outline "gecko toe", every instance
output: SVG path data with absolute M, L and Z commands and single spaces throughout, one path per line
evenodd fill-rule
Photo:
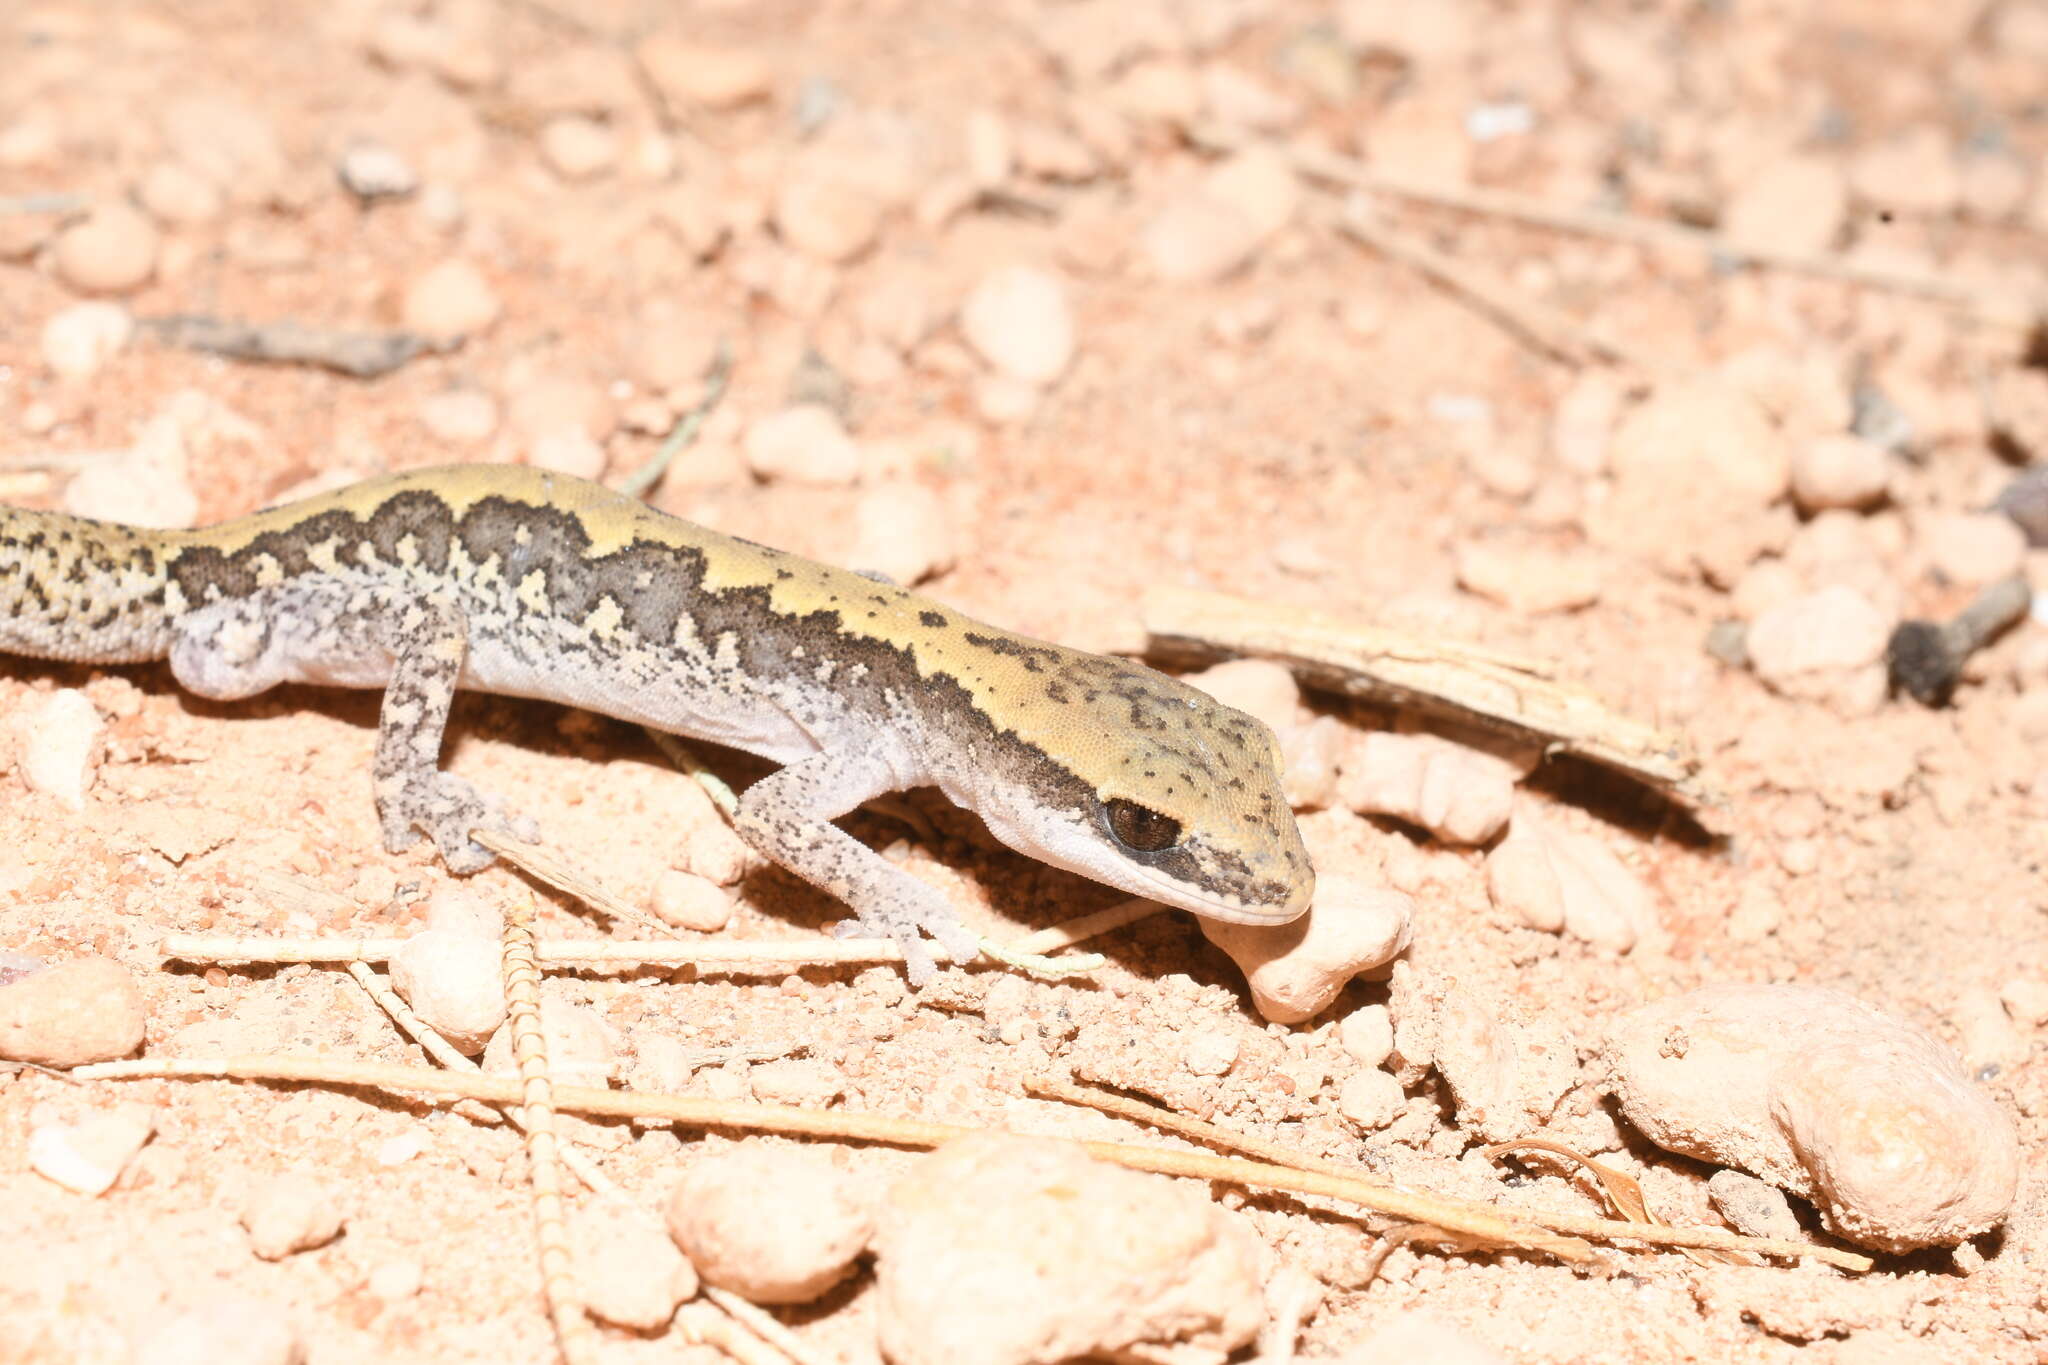
M 416 842 L 422 830 L 432 839 L 450 873 L 466 875 L 483 870 L 494 862 L 496 855 L 472 838 L 473 831 L 484 829 L 504 833 L 527 843 L 538 840 L 538 826 L 532 819 L 505 811 L 496 801 L 480 793 L 464 778 L 438 771 L 428 781 L 409 785 L 387 804 L 385 812 L 385 844 L 395 852 Z

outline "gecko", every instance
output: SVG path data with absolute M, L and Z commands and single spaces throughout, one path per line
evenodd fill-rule
M 77 663 L 116 664 L 166 659 L 181 686 L 207 699 L 239 700 L 286 682 L 383 690 L 370 775 L 384 845 L 395 854 L 428 836 L 451 874 L 472 874 L 493 862 L 476 829 L 534 838 L 536 826 L 439 764 L 446 723 L 457 688 L 552 701 L 755 754 L 780 766 L 739 796 L 733 825 L 753 850 L 850 906 L 857 929 L 901 944 L 913 985 L 935 972 L 934 945 L 955 961 L 971 960 L 979 946 L 939 890 L 883 858 L 833 822 L 884 793 L 934 785 L 1014 850 L 1127 892 L 1230 923 L 1285 924 L 1308 908 L 1315 877 L 1282 785 L 1279 743 L 1269 726 L 1137 661 L 1073 650 L 990 626 L 887 581 L 721 534 L 585 480 L 523 466 L 457 465 L 392 474 L 199 529 L 149 529 L 0 506 L 0 651 Z

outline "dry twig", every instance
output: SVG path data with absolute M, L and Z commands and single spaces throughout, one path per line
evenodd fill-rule
M 1628 363 L 1644 373 L 1651 373 L 1647 363 L 1563 314 L 1409 236 L 1394 231 L 1379 220 L 1361 196 L 1354 196 L 1337 220 L 1338 229 L 1358 243 L 1419 272 L 1472 301 L 1519 338 L 1546 354 L 1571 365 L 1583 365 L 1596 359 Z
M 933 1147 L 983 1130 L 968 1127 L 877 1115 L 563 1086 L 553 1093 L 554 1109 L 601 1117 L 638 1118 L 697 1126 L 878 1142 L 901 1146 Z M 380 1088 L 450 1098 L 515 1101 L 522 1097 L 517 1080 L 489 1075 L 459 1076 L 435 1070 L 321 1057 L 286 1057 L 257 1054 L 209 1059 L 150 1059 L 93 1064 L 69 1072 L 78 1081 L 155 1078 L 295 1081 Z M 1440 1226 L 1460 1206 L 1483 1218 L 1501 1219 L 1500 1209 L 1395 1191 L 1356 1177 L 1177 1150 L 1101 1142 L 1078 1143 L 1092 1157 L 1132 1169 L 1333 1198 Z M 1516 1210 L 1507 1216 L 1556 1232 L 1657 1245 L 1711 1247 L 1760 1255 L 1815 1259 L 1858 1273 L 1872 1267 L 1871 1258 L 1829 1247 L 1746 1237 L 1711 1229 L 1660 1228 L 1532 1210 Z
M 1253 1152 L 1269 1163 L 1319 1175 L 1391 1197 L 1382 1204 L 1354 1193 L 1335 1196 L 1460 1237 L 1470 1237 L 1497 1244 L 1505 1240 L 1483 1219 L 1526 1236 L 1531 1226 L 1566 1235 L 1566 1243 L 1579 1237 L 1779 1256 L 1811 1256 L 1847 1270 L 1868 1270 L 1870 1258 L 1806 1244 L 1749 1238 L 1715 1229 L 1673 1228 L 1656 1222 L 1606 1220 L 1534 1209 L 1505 1209 L 1462 1201 L 1414 1195 L 1364 1179 L 1353 1170 L 1135 1100 L 1041 1079 L 1026 1084 L 1033 1093 L 1091 1108 L 1232 1149 Z M 1478 1220 L 1456 1217 L 1467 1212 L 1482 1215 Z M 1557 1254 L 1552 1247 L 1527 1244 Z
M 287 320 L 259 324 L 205 315 L 186 314 L 136 319 L 137 329 L 150 333 L 165 344 L 250 362 L 313 365 L 358 378 L 375 378 L 395 370 L 422 354 L 452 349 L 450 345 L 423 334 L 405 331 L 357 331 L 316 327 Z
M 1345 156 L 1297 146 L 1288 153 L 1297 169 L 1309 178 L 1353 189 L 1389 195 L 1468 213 L 1506 219 L 1563 232 L 1602 237 L 1647 247 L 1695 251 L 1729 264 L 1769 268 L 1921 297 L 1958 309 L 1990 324 L 2026 328 L 2038 322 L 2048 301 L 1974 285 L 1937 271 L 1922 271 L 1858 262 L 1836 252 L 1803 252 L 1735 240 L 1723 234 L 1670 221 L 1617 212 L 1575 208 L 1508 191 L 1436 182 L 1379 169 Z M 1212 128 L 1195 132 L 1199 142 L 1225 151 L 1239 145 L 1239 140 Z
M 1550 678 L 1539 666 L 1473 647 L 1398 633 L 1313 611 L 1182 588 L 1154 588 L 1144 604 L 1149 656 L 1173 665 L 1199 665 L 1239 656 L 1269 657 L 1288 666 L 1304 685 L 1479 725 L 1610 768 L 1673 797 L 1710 830 L 1721 821 L 1725 801 L 1688 739 L 1675 732 L 1661 731 L 1617 713 L 1592 693 Z

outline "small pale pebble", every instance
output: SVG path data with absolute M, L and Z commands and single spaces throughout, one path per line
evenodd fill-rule
M 0 986 L 0 1059 L 61 1068 L 126 1057 L 143 1043 L 148 1009 L 128 969 L 105 957 L 83 957 L 55 963 L 6 978 Z
M 551 170 L 564 180 L 575 182 L 592 179 L 613 169 L 619 158 L 618 136 L 606 123 L 582 114 L 557 114 L 542 126 L 539 139 L 541 155 Z
M 1866 145 L 1850 160 L 1850 184 L 1858 196 L 1877 207 L 1899 213 L 1941 217 L 1954 212 L 1961 198 L 1960 174 L 1949 141 L 1941 129 L 1929 122 L 1913 126 L 1896 136 Z
M 1808 511 L 1861 508 L 1881 500 L 1889 490 L 1891 478 L 1891 457 L 1882 447 L 1849 433 L 1818 437 L 1794 449 L 1791 466 L 1791 485 L 1796 500 Z
M 402 1303 L 416 1297 L 424 1287 L 425 1275 L 424 1268 L 419 1261 L 407 1258 L 382 1261 L 370 1271 L 365 1281 L 365 1288 L 371 1297 L 386 1305 Z
M 1283 789 L 1291 807 L 1296 810 L 1326 809 L 1339 799 L 1341 759 L 1348 744 L 1348 733 L 1343 723 L 1332 716 L 1319 716 L 1305 724 L 1289 726 L 1280 733 L 1283 761 Z
M 815 260 L 833 264 L 843 264 L 865 253 L 877 240 L 882 218 L 883 203 L 863 188 L 834 177 L 816 174 L 799 174 L 782 183 L 774 200 L 773 219 L 778 236 L 792 248 Z
M 1433 736 L 1370 732 L 1356 736 L 1343 759 L 1338 795 L 1343 804 L 1359 813 L 1391 815 L 1418 824 L 1446 842 L 1471 845 L 1488 843 L 1506 826 L 1513 800 L 1516 770 L 1503 759 Z
M 219 218 L 224 206 L 222 191 L 212 182 L 181 162 L 166 160 L 155 163 L 145 174 L 136 188 L 138 202 L 147 213 L 167 228 L 202 226 Z
M 725 928 L 731 921 L 735 908 L 733 898 L 719 885 L 701 876 L 675 868 L 667 868 L 657 877 L 652 898 L 653 912 L 666 923 L 676 927 L 704 933 L 715 933 Z
M 1232 958 L 1247 979 L 1256 1009 L 1264 1019 L 1283 1024 L 1300 1023 L 1323 1011 L 1352 978 L 1386 965 L 1407 948 L 1414 906 L 1409 896 L 1365 880 L 1341 874 L 1324 874 L 1318 881 L 1310 911 L 1285 925 L 1246 925 L 1199 919 L 1203 935 Z
M 471 335 L 488 330 L 502 311 L 497 295 L 481 271 L 467 260 L 451 259 L 426 269 L 406 286 L 401 304 L 401 318 L 407 328 L 439 339 Z
M 714 816 L 708 816 L 691 828 L 684 840 L 682 863 L 690 872 L 722 886 L 734 886 L 744 877 L 755 856 L 750 847 L 728 826 Z
M 1231 205 L 1246 218 L 1259 242 L 1264 243 L 1296 220 L 1303 192 L 1291 157 L 1275 146 L 1256 144 L 1230 156 L 1204 174 L 1201 191 L 1216 202 Z
M 1015 149 L 1008 125 L 1000 114 L 988 109 L 975 109 L 968 114 L 965 126 L 965 150 L 969 177 L 980 189 L 989 190 L 1001 186 L 1011 175 L 1015 162 Z
M 35 437 L 46 435 L 57 427 L 61 419 L 58 409 L 46 400 L 36 399 L 21 408 L 20 425 L 23 434 Z
M 2039 1028 L 2048 1024 L 2048 979 L 2019 977 L 2006 981 L 2000 989 L 2000 999 L 2008 1015 L 2018 1024 L 2033 1028 Z
M 1393 1051 L 1393 1028 L 1390 1012 L 1385 1004 L 1371 1004 L 1348 1013 L 1338 1027 L 1339 1044 L 1347 1055 L 1364 1067 L 1375 1068 L 1385 1062 Z
M 862 491 L 854 509 L 855 545 L 844 560 L 849 567 L 883 573 L 899 585 L 912 586 L 950 569 L 958 559 L 954 524 L 939 493 L 923 484 L 893 479 Z
M 600 442 L 610 435 L 616 424 L 613 406 L 603 387 L 591 380 L 569 374 L 543 373 L 507 383 L 513 394 L 506 409 L 506 425 L 524 441 L 529 451 L 545 436 L 572 431 Z
M 1577 1080 L 1577 1051 L 1571 1039 L 1555 1021 L 1526 1017 L 1507 1000 L 1464 988 L 1451 988 L 1437 1007 L 1432 1063 L 1452 1091 L 1460 1126 L 1492 1143 L 1527 1137 L 1550 1118 L 1561 1098 Z
M 975 206 L 981 195 L 970 178 L 963 173 L 938 176 L 916 198 L 911 209 L 913 220 L 928 233 L 939 233 Z
M 1659 928 L 1655 902 L 1648 888 L 1597 838 L 1555 825 L 1524 808 L 1516 809 L 1508 837 L 1488 854 L 1486 867 L 1489 896 L 1496 907 L 1518 914 L 1529 927 L 1548 932 L 1563 931 L 1605 952 L 1626 953 Z
M 1853 713 L 1861 713 L 1865 701 L 1881 701 L 1884 684 L 1884 652 L 1894 621 L 1852 587 L 1835 585 L 1782 602 L 1758 614 L 1747 632 L 1746 647 L 1753 672 L 1774 690 L 1791 697 L 1829 701 Z
M 1071 362 L 1076 344 L 1074 324 L 1063 278 L 1053 271 L 1034 266 L 1016 265 L 999 269 L 983 277 L 972 289 L 960 312 L 960 329 L 971 347 L 998 371 L 1025 383 L 1044 387 L 1057 380 Z
M 877 1219 L 875 1309 L 882 1355 L 895 1365 L 1026 1365 L 1071 1359 L 1172 1360 L 1190 1365 L 1217 1365 L 1252 1340 L 1265 1316 L 1261 1287 L 1266 1250 L 1243 1216 L 1220 1208 L 1202 1189 L 1091 1160 L 1074 1144 L 991 1133 L 960 1139 L 917 1161 L 886 1195 Z M 972 1209 L 962 1208 L 961 1191 L 973 1191 Z
M 997 428 L 1019 426 L 1030 420 L 1041 406 L 1042 392 L 1038 387 L 1005 374 L 991 373 L 976 376 L 973 387 L 974 411 L 986 424 Z
M 259 1183 L 242 1212 L 241 1221 L 256 1257 L 275 1262 L 289 1255 L 325 1245 L 339 1235 L 345 1220 L 337 1192 L 304 1172 L 290 1172 L 272 1176 Z
M 1623 381 L 1607 368 L 1582 370 L 1557 402 L 1552 414 L 1549 436 L 1550 450 L 1559 463 L 1571 472 L 1590 477 L 1606 472 L 1609 440 L 1617 424 L 1627 394 Z
M 1302 111 L 1302 101 L 1231 63 L 1219 61 L 1206 64 L 1200 73 L 1204 101 L 1210 117 L 1226 125 L 1251 131 L 1274 132 L 1287 128 L 1298 120 Z
M 743 448 L 747 464 L 756 477 L 770 482 L 784 481 L 841 487 L 858 482 L 862 471 L 861 452 L 832 409 L 819 403 L 797 404 L 756 419 L 746 431 Z
M 1723 1169 L 1711 1176 L 1707 1183 L 1708 1196 L 1717 1211 L 1743 1236 L 1790 1241 L 1806 1240 L 1785 1194 L 1776 1187 L 1739 1170 Z
M 667 434 L 675 425 L 675 412 L 662 397 L 643 396 L 626 400 L 619 406 L 618 423 L 621 430 L 635 435 L 656 436 Z
M 1607 498 L 1587 510 L 1587 532 L 1595 542 L 1635 555 L 1674 573 L 1698 568 L 1711 572 L 1736 564 L 1725 576 L 1730 581 L 1772 535 L 1771 520 L 1764 511 L 1787 491 L 1790 455 L 1785 439 L 1763 405 L 1752 394 L 1719 377 L 1707 376 L 1660 387 L 1621 418 L 1607 452 L 1613 481 Z
M 838 1068 L 827 1062 L 813 1059 L 781 1059 L 753 1065 L 748 1074 L 750 1088 L 757 1099 L 767 1102 L 821 1108 L 827 1106 L 845 1093 L 846 1083 Z
M 40 348 L 44 363 L 59 379 L 78 380 L 91 377 L 126 346 L 133 334 L 133 320 L 124 306 L 108 301 L 89 301 L 71 305 L 52 315 L 42 329 Z
M 2017 524 L 2001 513 L 1933 513 L 1918 520 L 1915 534 L 1931 568 L 1950 583 L 1973 586 L 1994 582 L 2019 572 L 2026 552 L 2025 536 Z
M 1960 187 L 1961 207 L 1967 216 L 1980 222 L 1997 223 L 2015 218 L 2026 201 L 2028 178 L 2023 163 L 2008 155 L 1988 153 L 1968 157 L 1962 162 Z
M 154 1109 L 142 1102 L 124 1101 L 72 1124 L 46 1123 L 29 1129 L 26 1155 L 30 1169 L 59 1185 L 82 1195 L 97 1196 L 112 1187 L 154 1133 Z
M 2031 1047 L 2004 1008 L 1997 994 L 1988 988 L 1979 986 L 1964 990 L 1947 1013 L 1959 1037 L 1960 1053 L 1967 1072 L 1982 1080 L 2012 1069 L 2027 1059 Z
M 362 141 L 351 144 L 343 153 L 336 164 L 336 173 L 344 188 L 364 203 L 404 198 L 412 194 L 419 188 L 419 176 L 410 163 L 391 147 L 379 142 Z
M 430 396 L 421 402 L 418 412 L 421 423 L 433 437 L 449 444 L 471 446 L 481 443 L 496 431 L 499 421 L 499 405 L 492 396 L 479 390 L 447 390 Z
M 52 265 L 59 279 L 70 288 L 83 293 L 116 294 L 131 292 L 148 282 L 154 273 L 161 239 L 157 228 L 143 213 L 125 203 L 111 203 L 99 207 L 82 220 L 58 233 L 52 252 Z
M 422 1129 L 411 1129 L 388 1138 L 376 1144 L 371 1154 L 376 1164 L 393 1168 L 407 1164 L 421 1155 L 429 1144 L 428 1136 Z
M 1200 117 L 1203 99 L 1200 83 L 1193 68 L 1181 61 L 1163 58 L 1149 58 L 1134 63 L 1121 74 L 1106 91 L 1107 100 L 1117 111 L 1140 121 L 1189 126 Z
M 196 1303 L 167 1310 L 140 1334 L 132 1358 L 132 1365 L 303 1365 L 307 1350 L 288 1309 L 278 1302 L 223 1288 L 210 1291 Z
M 446 929 L 427 929 L 406 939 L 392 956 L 388 967 L 393 988 L 430 1027 L 466 1056 L 478 1054 L 504 1022 L 507 1008 L 502 983 L 502 949 L 496 938 Z
M 609 457 L 605 447 L 586 430 L 572 428 L 544 431 L 528 439 L 526 453 L 527 463 L 536 468 L 592 481 L 601 478 L 607 466 Z
M 767 1305 L 807 1303 L 849 1275 L 873 1232 L 872 1212 L 860 1181 L 826 1150 L 753 1140 L 696 1157 L 665 1204 L 670 1235 L 707 1284 L 732 1291 L 753 1302 Z
M 633 1030 L 631 1036 L 633 1060 L 626 1074 L 627 1088 L 645 1093 L 675 1094 L 681 1092 L 696 1068 L 697 1061 L 679 1039 L 653 1025 L 643 1023 Z
M 1822 863 L 1822 847 L 1818 841 L 1810 838 L 1800 838 L 1786 841 L 1778 846 L 1777 854 L 1780 865 L 1788 873 L 1795 876 L 1808 876 L 1819 870 Z
M 1247 265 L 1260 245 L 1261 235 L 1252 218 L 1239 207 L 1197 188 L 1170 199 L 1149 221 L 1139 236 L 1139 250 L 1152 278 L 1167 284 L 1204 283 L 1223 279 Z
M 557 1085 L 606 1088 L 619 1068 L 609 1031 L 600 1015 L 590 1008 L 555 999 L 543 999 L 540 1013 L 549 1069 Z M 509 1021 L 493 1034 L 480 1059 L 485 1072 L 514 1073 L 519 1070 L 513 1048 L 512 1029 Z
M 1391 1073 L 1375 1068 L 1359 1071 L 1346 1079 L 1340 1088 L 1337 1104 L 1338 1114 L 1357 1131 L 1370 1132 L 1384 1128 L 1394 1121 L 1406 1101 L 1406 1095 L 1398 1080 Z
M 198 499 L 188 479 L 187 455 L 182 427 L 176 417 L 167 413 L 146 421 L 132 448 L 80 471 L 65 487 L 62 502 L 64 511 L 89 519 L 159 527 L 191 527 L 198 517 Z
M 634 53 L 651 86 L 660 94 L 674 117 L 687 118 L 701 109 L 725 111 L 768 98 L 772 88 L 772 75 L 766 60 L 751 50 L 693 42 L 669 34 L 657 34 L 641 41 Z
M 696 1271 L 661 1228 L 638 1214 L 594 1206 L 580 1211 L 568 1224 L 571 1259 L 585 1306 L 600 1320 L 640 1332 L 657 1331 L 669 1322 L 680 1304 L 695 1297 L 699 1288 Z
M 1264 659 L 1240 659 L 1227 661 L 1183 678 L 1184 682 L 1208 694 L 1217 701 L 1253 716 L 1279 734 L 1294 728 L 1301 700 L 1300 689 L 1291 672 L 1283 665 Z
M 1723 209 L 1718 227 L 1733 241 L 1744 246 L 1808 255 L 1830 252 L 1837 246 L 1848 215 L 1848 179 L 1836 158 L 1795 151 L 1744 176 Z
M 1470 540 L 1458 546 L 1456 561 L 1457 580 L 1464 589 L 1525 615 L 1577 610 L 1597 603 L 1603 590 L 1603 565 L 1584 551 L 1566 552 L 1530 545 L 1513 545 L 1494 540 Z
M 1025 174 L 1044 180 L 1072 184 L 1085 183 L 1102 172 L 1101 160 L 1085 141 L 1066 132 L 1037 123 L 1024 122 L 1012 131 L 1016 166 Z
M 496 944 L 501 942 L 504 924 L 503 912 L 496 903 L 477 890 L 474 882 L 446 884 L 435 889 L 425 907 L 424 930 L 483 939 Z
M 1510 1357 L 1475 1339 L 1464 1330 L 1422 1311 L 1405 1311 L 1344 1348 L 1331 1359 L 1331 1365 L 1388 1365 L 1426 1362 L 1430 1365 L 1509 1365 Z
M 1996 1099 L 1967 1080 L 1955 1053 L 1918 1029 L 1838 990 L 1810 985 L 1730 985 L 1707 987 L 1640 1006 L 1614 1022 L 1606 1049 L 1622 1115 L 1651 1140 L 1672 1151 L 1747 1172 L 1817 1204 L 1829 1229 L 1859 1245 L 1890 1252 L 1961 1242 L 2002 1224 L 2012 1208 L 2018 1181 L 2018 1140 L 2012 1117 Z
M 1219 1077 L 1227 1074 L 1237 1061 L 1241 1049 L 1240 1038 L 1231 1031 L 1211 1029 L 1192 1034 L 1184 1044 L 1181 1051 L 1182 1063 L 1188 1071 L 1198 1076 Z
M 692 315 L 654 315 L 643 318 L 629 344 L 628 371 L 636 383 L 651 391 L 663 393 L 698 382 L 710 372 L 718 352 L 718 329 L 716 321 Z
M 98 771 L 105 726 L 102 716 L 83 692 L 66 687 L 51 693 L 20 716 L 24 736 L 19 758 L 20 775 L 30 789 L 50 797 L 74 811 L 82 810 Z

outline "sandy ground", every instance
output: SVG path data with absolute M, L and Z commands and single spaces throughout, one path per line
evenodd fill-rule
M 1975 658 L 1951 708 L 1886 697 L 1845 618 L 1947 617 L 2002 573 L 2048 568 L 1987 505 L 2048 447 L 2048 379 L 2010 305 L 2048 283 L 2048 5 L 1311 3 L 651 3 L 17 3 L 0 15 L 0 490 L 11 503 L 212 520 L 368 473 L 457 460 L 527 460 L 619 480 L 650 459 L 726 344 L 731 388 L 652 500 L 727 531 L 837 561 L 902 550 L 934 596 L 1009 627 L 1097 650 L 1140 648 L 1139 595 L 1162 582 L 1323 608 L 1544 661 L 1627 712 L 1686 733 L 1729 794 L 1726 840 L 1703 839 L 1639 790 L 1537 781 L 1521 799 L 1611 849 L 1653 894 L 1660 931 L 1626 955 L 1527 927 L 1488 899 L 1484 854 L 1339 809 L 1305 816 L 1319 857 L 1393 877 L 1418 903 L 1412 962 L 1492 991 L 1573 1038 L 1588 1088 L 1606 1021 L 1639 1001 L 1722 980 L 1836 984 L 1943 1039 L 2020 1126 L 2021 1193 L 2004 1232 L 1844 1274 L 1617 1253 L 1601 1271 L 1410 1245 L 1366 1281 L 1367 1231 L 1281 1196 L 1236 1201 L 1275 1253 L 1325 1286 L 1298 1350 L 1327 1358 L 1416 1307 L 1513 1360 L 2040 1360 L 2048 1334 L 2048 1022 L 2030 1012 L 2047 963 L 2048 633 L 2029 620 Z M 111 1193 L 85 1199 L 26 1170 L 28 1131 L 110 1101 L 46 1075 L 0 1073 L 0 1318 L 14 1359 L 126 1360 L 129 1335 L 220 1284 L 282 1304 L 314 1362 L 548 1359 L 516 1137 L 421 1104 L 324 1088 L 141 1083 L 157 1132 Z M 165 931 L 401 934 L 448 879 L 428 852 L 383 853 L 366 784 L 375 699 L 299 688 L 220 706 L 185 698 L 162 666 L 96 670 L 0 663 L 9 746 L 46 693 L 81 686 L 109 727 L 80 810 L 9 775 L 0 820 L 0 948 L 52 959 L 100 951 L 135 968 L 150 1009 L 147 1054 L 314 1050 L 399 1062 L 415 1055 L 339 971 L 162 967 Z M 1592 1212 L 1585 1188 L 1480 1161 L 1435 1077 L 1409 1087 L 1412 1121 L 1363 1135 L 1340 1118 L 1337 1020 L 1388 995 L 1363 981 L 1308 1025 L 1263 1024 L 1230 962 L 1173 914 L 1112 937 L 1094 982 L 1031 987 L 1063 1027 L 1020 1045 L 985 1018 L 986 972 L 913 997 L 887 968 L 754 977 L 552 977 L 548 994 L 593 1006 L 620 1037 L 797 1054 L 827 1065 L 847 1108 L 1101 1137 L 1140 1131 L 1023 1097 L 1021 1076 L 1055 1061 L 1260 1136 L 1452 1194 L 1537 1197 Z M 541 705 L 474 697 L 459 707 L 450 764 L 540 818 L 551 839 L 642 901 L 673 865 L 686 782 L 631 728 Z M 1753 244 L 1978 288 L 1979 306 L 1377 196 L 1378 222 L 1557 319 L 1549 348 L 1335 228 L 1342 194 L 1309 179 L 1210 181 L 1224 140 L 1351 158 L 1380 171 L 1722 230 Z M 176 314 L 467 334 L 376 379 L 200 355 L 122 321 Z M 1115 899 L 994 847 L 969 820 L 922 800 L 944 837 L 907 854 L 990 928 L 1022 933 Z M 346 1234 L 277 1263 L 253 1259 L 236 1215 L 253 1181 L 297 1169 L 344 1191 Z M 1717 1223 L 1697 1164 L 1624 1133 L 1582 1087 L 1553 1128 L 1634 1171 L 1669 1221 Z M 1757 621 L 1826 587 L 1845 590 L 1787 628 L 1813 655 L 1729 667 L 1702 645 L 1716 621 Z M 759 423 L 797 401 L 821 402 L 858 456 L 840 470 L 778 467 Z M 822 929 L 835 907 L 778 872 L 753 873 L 729 932 L 762 938 Z M 599 1129 L 607 1173 L 653 1205 L 702 1138 Z M 789 1320 L 843 1360 L 877 1360 L 865 1280 Z M 961 307 L 992 273 L 1021 264 L 1052 273 L 1058 317 L 1016 306 L 975 335 Z M 664 87 L 635 68 L 636 43 L 668 26 L 716 49 Z M 344 187 L 336 165 L 366 148 L 391 154 L 402 192 L 370 201 Z M 1220 1079 L 1182 1069 L 1191 1038 L 1234 1037 L 1240 1064 Z M 605 1359 L 713 1358 L 706 1349 L 611 1333 Z M 750 1093 L 741 1060 L 699 1075 L 705 1093 Z M 571 903 L 544 901 L 544 929 L 592 933 Z M 1853 427 L 1872 439 L 1832 461 L 1813 449 Z M 849 826 L 882 845 L 905 827 L 868 813 Z M 859 1166 L 879 1183 L 910 1158 L 868 1150 Z M 1886 436 L 1872 394 L 1910 428 Z

